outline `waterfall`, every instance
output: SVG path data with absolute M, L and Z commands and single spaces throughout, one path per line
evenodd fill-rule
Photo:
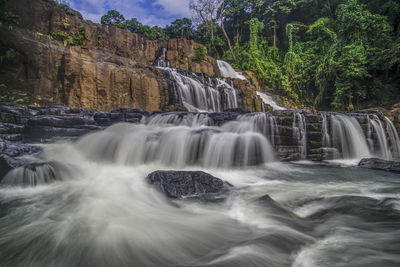
M 236 79 L 246 80 L 245 76 L 243 74 L 236 72 L 230 64 L 226 62 L 221 60 L 217 60 L 217 63 L 222 77 Z
M 299 112 L 294 112 L 293 117 L 293 136 L 295 140 L 301 147 L 301 158 L 306 160 L 307 156 L 307 134 L 306 129 L 307 129 L 305 116 Z
M 142 124 L 153 126 L 182 126 L 193 127 L 208 126 L 212 126 L 214 121 L 209 117 L 207 113 L 183 113 L 179 114 L 169 113 L 162 113 L 158 114 L 148 117 L 144 117 L 142 120 Z
M 280 106 L 273 100 L 271 96 L 265 94 L 257 91 L 257 95 L 262 98 L 263 104 L 265 104 L 270 106 L 274 109 L 272 110 L 285 110 L 285 108 Z
M 227 123 L 222 127 L 196 126 L 192 123 L 192 127 L 184 126 L 175 126 L 165 127 L 165 122 L 171 121 L 187 123 L 180 119 L 164 118 L 157 117 L 150 120 L 147 125 L 123 124 L 114 125 L 104 131 L 88 135 L 77 142 L 77 148 L 90 159 L 97 161 L 107 161 L 125 165 L 135 166 L 143 164 L 154 163 L 177 167 L 192 166 L 214 167 L 225 168 L 257 165 L 274 160 L 274 152 L 266 137 L 260 133 L 252 130 L 248 122 L 240 122 L 236 121 Z
M 240 121 L 246 121 L 250 122 L 253 128 L 252 129 L 253 131 L 257 131 L 261 133 L 267 137 L 272 145 L 274 146 L 277 142 L 276 143 L 277 140 L 279 144 L 279 130 L 276 118 L 273 114 L 263 113 L 250 113 L 252 114 L 247 114 L 239 116 L 238 119 Z
M 389 137 L 393 159 L 400 160 L 400 139 L 396 129 L 391 120 L 385 116 L 384 119 L 386 123 L 386 127 Z
M 369 120 L 370 125 L 372 125 L 373 132 L 374 132 L 378 141 L 379 147 L 377 152 L 374 146 L 373 146 L 371 150 L 377 153 L 379 153 L 378 156 L 384 159 L 388 160 L 392 160 L 392 154 L 389 148 L 389 145 L 385 129 L 382 122 L 378 116 L 376 115 L 372 115 L 372 118 L 368 117 L 368 122 Z
M 166 58 L 167 48 L 165 47 L 163 47 L 161 52 L 162 52 L 160 57 L 156 60 L 154 65 L 158 67 L 170 68 L 168 67 L 170 67 L 170 63 Z
M 322 112 L 321 114 L 322 120 L 322 132 L 323 136 L 322 137 L 322 147 L 327 148 L 327 147 L 331 147 L 331 139 L 329 131 L 329 127 L 328 116 L 326 112 Z
M 332 140 L 332 144 L 335 149 L 342 154 L 336 155 L 336 158 L 355 158 L 359 159 L 363 158 L 367 158 L 371 156 L 366 139 L 363 131 L 359 123 L 356 118 L 344 115 L 332 115 L 331 118 Z
M 219 112 L 227 109 L 238 108 L 238 99 L 236 89 L 230 84 L 223 79 L 213 78 L 206 79 L 200 75 L 194 73 L 179 71 L 178 69 L 166 68 L 160 68 L 168 73 L 169 78 L 172 82 L 178 95 L 177 99 L 180 99 L 182 105 L 187 108 L 191 112 Z
M 228 109 L 238 108 L 238 99 L 236 90 L 232 84 L 228 83 L 225 79 L 217 78 L 209 78 L 207 79 L 202 75 L 187 71 L 171 68 L 169 62 L 166 58 L 167 48 L 163 47 L 159 58 L 153 64 L 168 74 L 169 80 L 168 82 L 169 88 L 170 105 L 181 104 L 190 112 L 219 112 Z M 224 66 L 229 64 L 225 62 Z

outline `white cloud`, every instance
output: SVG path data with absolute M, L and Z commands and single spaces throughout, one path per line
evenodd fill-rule
M 162 7 L 168 15 L 173 16 L 190 17 L 191 14 L 189 8 L 189 0 L 155 0 L 154 5 L 158 5 Z

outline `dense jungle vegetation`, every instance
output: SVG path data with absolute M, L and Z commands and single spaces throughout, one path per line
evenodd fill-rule
M 115 11 L 111 11 L 102 18 L 102 23 L 115 25 L 144 35 L 153 39 L 164 39 L 182 37 L 193 39 L 205 45 L 209 55 L 229 61 L 238 69 L 254 71 L 265 90 L 285 96 L 296 102 L 320 108 L 342 110 L 350 110 L 375 106 L 388 105 L 400 100 L 400 2 L 396 0 L 229 0 L 222 1 L 211 0 L 191 1 L 191 8 L 194 14 L 195 23 L 189 18 L 178 19 L 164 28 L 146 26 L 134 19 L 125 20 L 122 15 Z
M 113 25 L 133 32 L 142 34 L 151 39 L 187 38 L 195 40 L 206 47 L 208 55 L 228 61 L 237 69 L 253 71 L 266 91 L 279 95 L 297 104 L 322 109 L 343 110 L 347 111 L 378 106 L 388 106 L 400 101 L 400 1 L 396 0 L 191 0 L 190 7 L 193 13 L 193 19 L 186 18 L 178 19 L 165 27 L 143 25 L 136 18 L 127 19 L 116 10 L 111 10 L 100 19 L 102 24 Z M 1 18 L 10 18 L 10 14 L 2 13 Z M 54 1 L 60 6 L 65 1 Z

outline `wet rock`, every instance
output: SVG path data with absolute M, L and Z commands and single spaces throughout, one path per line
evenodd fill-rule
M 215 201 L 224 199 L 229 191 L 231 186 L 229 183 L 225 182 L 220 179 L 202 171 L 157 171 L 148 175 L 146 179 L 150 184 L 154 185 L 169 198 L 176 199 L 185 199 L 183 198 L 198 199 L 208 201 Z
M 399 173 L 400 173 L 400 162 L 381 160 L 383 159 L 372 158 L 368 158 L 366 159 L 362 159 L 360 163 L 359 162 L 359 167 L 363 168 L 379 170 L 392 172 Z
M 0 182 L 1 182 L 4 176 L 10 171 L 14 169 L 17 164 L 15 160 L 11 157 L 7 155 L 2 154 L 1 156 L 0 154 Z

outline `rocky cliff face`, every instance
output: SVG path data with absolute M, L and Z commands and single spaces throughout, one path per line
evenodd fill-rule
M 18 27 L 0 26 L 0 52 L 1 56 L 0 83 L 7 86 L 0 89 L 7 92 L 14 91 L 26 95 L 26 103 L 35 105 L 54 104 L 64 104 L 69 106 L 108 111 L 120 107 L 137 108 L 150 111 L 165 109 L 169 104 L 167 83 L 158 70 L 152 64 L 160 55 L 163 48 L 167 48 L 167 58 L 172 67 L 194 72 L 202 73 L 206 76 L 217 76 L 219 71 L 213 58 L 207 57 L 201 62 L 194 62 L 195 49 L 201 45 L 190 40 L 180 39 L 172 39 L 168 41 L 149 40 L 140 35 L 110 26 L 95 24 L 85 20 L 78 12 L 61 8 L 48 0 L 33 1 L 25 0 L 7 1 L 7 8 L 22 19 Z M 248 83 L 243 85 L 243 107 L 253 111 L 261 111 L 260 104 L 256 104 L 255 89 Z M 57 34 L 72 36 L 79 32 L 84 33 L 83 45 L 71 46 L 55 40 Z

